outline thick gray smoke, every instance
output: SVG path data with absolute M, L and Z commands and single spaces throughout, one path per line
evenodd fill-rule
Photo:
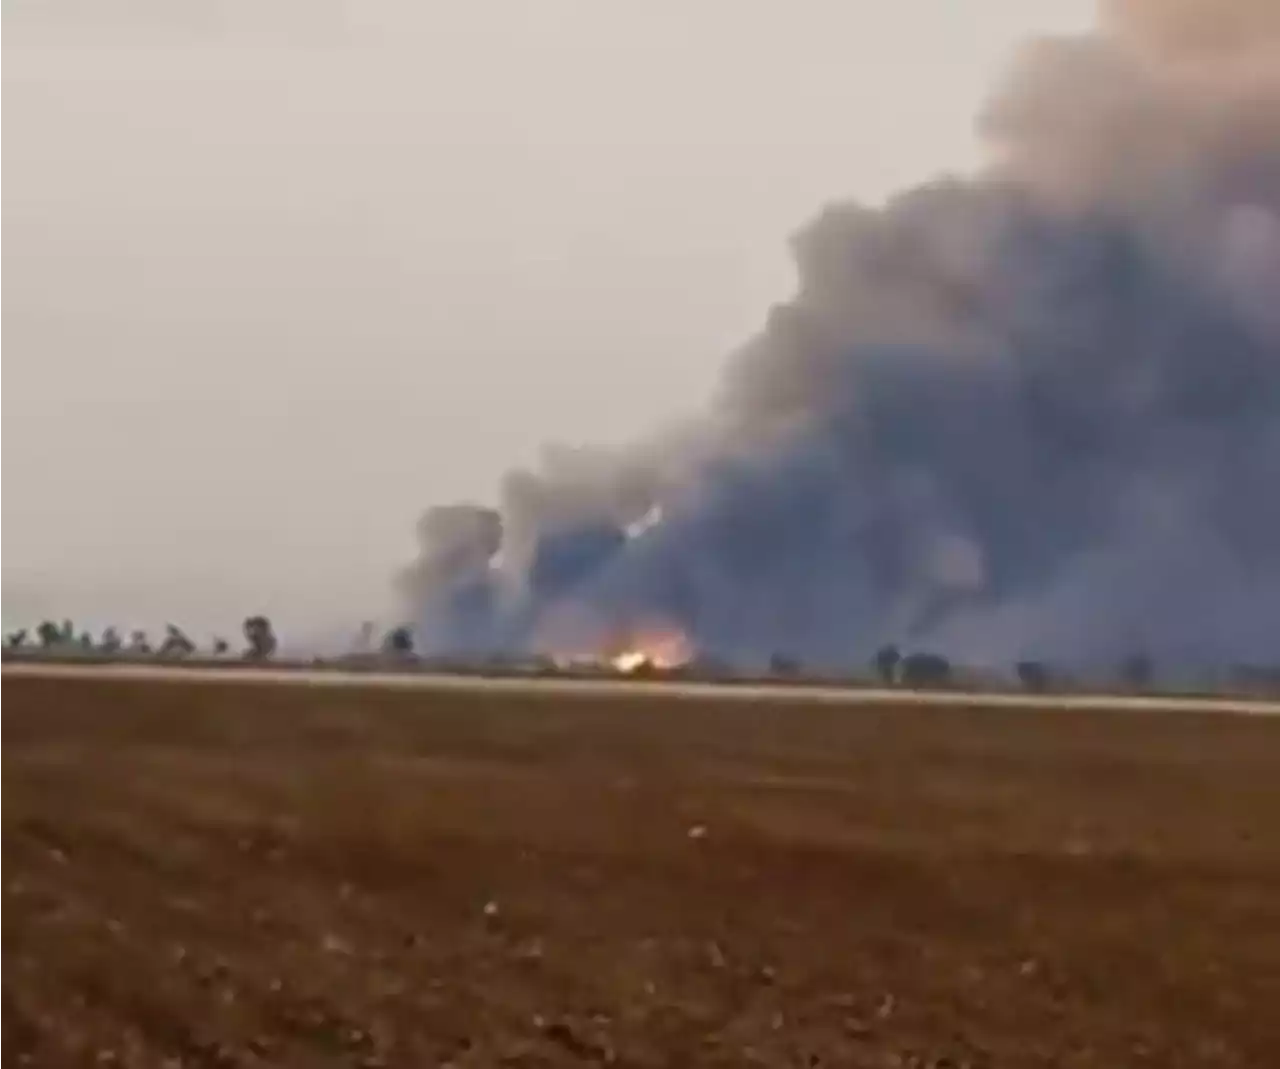
M 406 577 L 427 649 L 479 652 L 588 644 L 608 629 L 666 620 L 707 652 L 752 659 L 780 651 L 818 663 L 863 663 L 878 643 L 894 639 L 986 663 L 1033 655 L 1089 663 L 1141 648 L 1159 658 L 1197 663 L 1274 659 L 1280 652 L 1280 3 L 1264 0 L 1124 0 L 1106 5 L 1097 34 L 1030 45 L 981 119 L 992 161 L 980 176 L 926 184 L 875 210 L 848 203 L 829 207 L 793 239 L 799 288 L 729 362 L 720 399 L 704 424 L 624 453 L 562 452 L 537 472 L 512 475 L 498 510 L 458 507 L 430 512 L 422 528 L 422 557 Z

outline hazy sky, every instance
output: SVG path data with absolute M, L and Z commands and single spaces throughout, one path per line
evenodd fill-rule
M 3 586 L 5 619 L 47 612 L 154 626 L 170 616 L 202 633 L 262 608 L 295 634 L 322 635 L 387 609 L 389 572 L 412 554 L 412 521 L 429 502 L 492 495 L 501 473 L 551 440 L 619 441 L 701 402 L 724 356 L 792 286 L 785 239 L 827 200 L 852 195 L 869 199 L 977 157 L 970 119 L 1017 41 L 1031 32 L 1085 26 L 1088 0 L 860 0 L 632 2 L 601 0 L 119 0 L 5 0 L 3 20 Z

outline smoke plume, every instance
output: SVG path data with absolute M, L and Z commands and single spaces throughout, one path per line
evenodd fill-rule
M 1112 660 L 1136 648 L 1187 664 L 1275 658 L 1280 630 L 1280 4 L 1267 0 L 1113 0 L 1092 35 L 1032 42 L 979 119 L 990 162 L 976 177 L 937 179 L 873 209 L 848 202 L 829 206 L 793 238 L 798 289 L 729 360 L 719 397 L 703 422 L 622 451 L 562 451 L 508 480 L 499 510 L 458 506 L 430 511 L 422 526 L 422 555 L 404 579 L 428 649 L 475 652 L 567 647 L 645 620 L 667 620 L 706 652 L 752 660 L 778 652 L 825 664 L 864 663 L 878 643 L 898 640 L 986 663 L 1036 655 L 1077 662 Z

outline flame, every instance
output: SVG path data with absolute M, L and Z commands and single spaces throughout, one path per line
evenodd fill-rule
M 694 657 L 694 647 L 683 631 L 668 621 L 650 618 L 625 624 L 609 623 L 579 606 L 569 605 L 556 606 L 539 624 L 541 652 L 559 667 L 568 670 L 603 668 L 629 674 L 649 668 L 670 670 L 688 663 Z
M 636 671 L 645 666 L 648 661 L 647 657 L 641 650 L 627 650 L 611 658 L 611 663 L 619 672 L 630 673 Z
M 647 666 L 662 670 L 670 670 L 686 664 L 692 657 L 692 649 L 688 639 L 682 632 L 669 630 L 643 632 L 633 635 L 629 646 L 608 658 L 610 664 L 620 672 L 633 673 Z

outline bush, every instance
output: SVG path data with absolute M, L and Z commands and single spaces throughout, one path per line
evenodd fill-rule
M 951 664 L 944 656 L 925 652 L 908 655 L 902 662 L 900 675 L 903 685 L 916 688 L 939 687 L 947 685 L 951 678 Z
M 1026 691 L 1034 693 L 1041 693 L 1048 689 L 1050 681 L 1048 669 L 1042 662 L 1030 660 L 1017 662 L 1016 671 L 1018 680 Z

